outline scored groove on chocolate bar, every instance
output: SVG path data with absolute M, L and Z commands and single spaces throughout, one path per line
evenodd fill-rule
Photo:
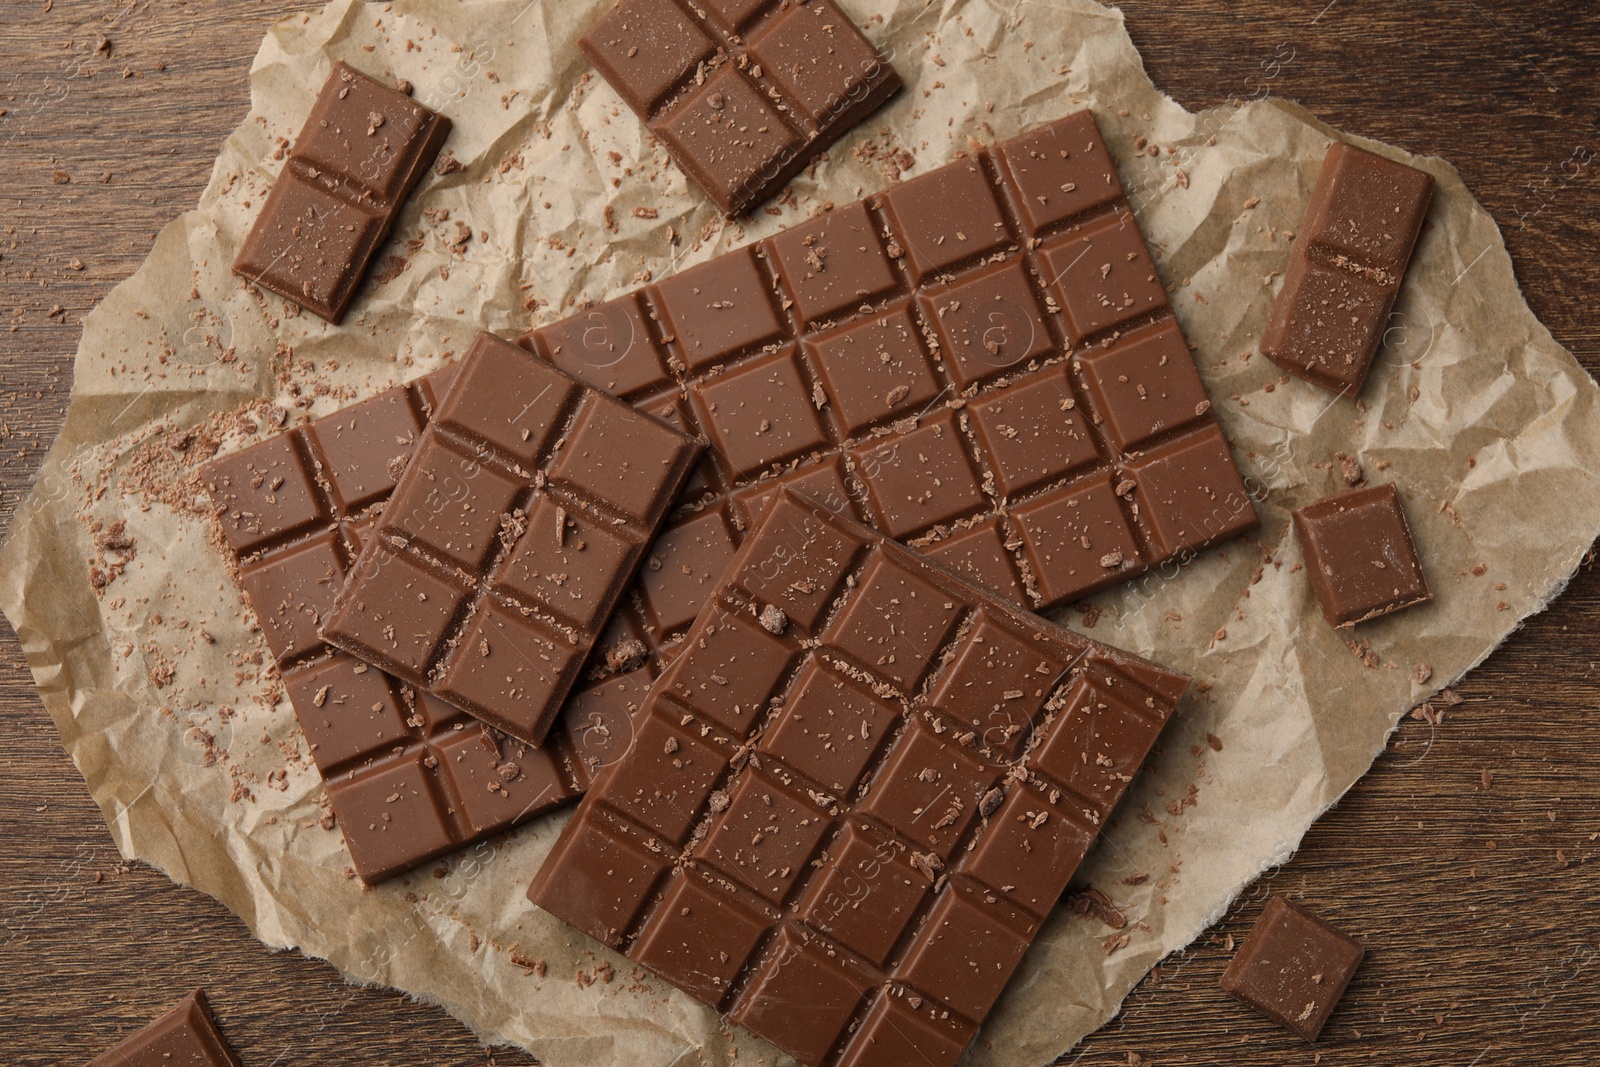
M 1091 114 L 1084 111 L 525 336 L 522 343 L 565 370 L 703 436 L 712 446 L 685 495 L 690 506 L 669 522 L 609 639 L 662 651 L 683 631 L 766 498 L 782 484 L 818 497 L 1033 609 L 1054 608 L 1251 529 L 1258 521 Z
M 486 333 L 478 336 L 416 450 L 321 629 L 326 640 L 532 744 L 542 743 L 591 648 L 698 455 L 700 445 L 676 430 L 530 356 L 521 348 Z
M 681 651 L 649 691 L 630 750 L 593 787 L 528 891 L 531 900 L 811 1065 L 954 1064 L 987 1014 L 1185 691 L 1187 677 L 1081 637 L 1017 608 L 820 504 L 783 490 L 715 590 Z
M 624 726 L 615 709 L 561 733 L 543 750 L 506 738 L 460 711 L 325 643 L 317 633 L 425 426 L 456 373 L 453 365 L 212 462 L 203 473 L 238 579 L 260 622 L 359 875 L 370 884 L 565 803 L 586 787 L 591 770 L 608 752 L 605 731 Z M 603 688 L 589 703 L 611 694 Z
M 699 184 L 725 214 L 735 215 L 768 198 L 820 152 L 901 88 L 900 77 L 833 0 L 707 0 L 702 4 L 677 0 L 622 0 L 580 38 L 580 47 L 615 90 L 656 135 L 689 177 Z
M 341 62 L 336 62 L 232 267 L 235 273 L 336 324 L 353 300 L 370 261 L 389 234 L 407 198 L 435 158 L 451 128 L 450 120 Z

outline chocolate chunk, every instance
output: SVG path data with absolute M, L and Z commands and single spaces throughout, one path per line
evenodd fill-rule
M 1337 141 L 1329 150 L 1310 201 L 1261 345 L 1262 352 L 1287 371 L 1331 391 L 1352 395 L 1359 392 L 1388 325 L 1389 317 L 1431 201 L 1435 181 L 1428 173 Z
M 338 324 L 353 299 L 363 276 L 392 227 L 405 201 L 432 163 L 451 128 L 450 120 L 411 100 L 407 95 L 337 62 L 233 266 L 234 272 L 327 320 Z
M 1322 500 L 1293 512 L 1295 528 L 1306 562 L 1306 568 L 1325 616 L 1332 626 L 1344 628 L 1432 599 L 1395 485 L 1384 484 Z
M 666 147 L 676 161 L 726 215 L 738 215 L 770 197 L 836 140 L 898 91 L 902 80 L 849 18 L 830 0 L 724 0 L 701 7 L 667 0 L 622 0 L 580 39 L 580 47 L 604 77 Z
M 701 449 L 691 439 L 489 334 L 480 334 L 469 351 L 320 630 L 325 640 L 531 744 L 542 743 L 608 617 L 636 569 Z
M 1365 954 L 1361 945 L 1304 908 L 1279 895 L 1272 897 L 1219 982 L 1226 992 L 1311 1041 L 1315 1041 L 1343 995 Z
M 590 792 L 528 891 L 532 901 L 811 1065 L 954 1064 L 987 1015 L 1168 718 L 1189 679 L 1050 624 L 822 505 L 781 490 L 718 584 L 679 653 L 646 696 L 636 745 Z M 781 606 L 789 625 L 778 635 L 749 620 L 760 604 Z
M 530 334 L 521 343 L 563 369 L 709 441 L 712 446 L 612 627 L 657 652 L 673 647 L 700 610 L 720 573 L 779 487 L 791 488 L 907 542 L 1036 611 L 1057 607 L 1254 528 L 1258 519 L 1130 211 L 1094 117 L 1085 111 Z
M 215 1026 L 203 991 L 196 990 L 170 1011 L 90 1062 L 87 1067 L 239 1067 L 239 1061 Z
M 457 371 L 449 367 L 212 462 L 202 473 L 239 580 L 256 612 L 359 875 L 369 883 L 389 877 L 571 800 L 588 780 L 594 749 L 574 744 L 578 738 L 563 732 L 546 749 L 519 754 L 519 776 L 499 776 L 501 744 L 464 712 L 413 690 L 402 681 L 324 643 L 317 632 L 428 422 Z M 508 754 L 527 747 L 506 743 Z

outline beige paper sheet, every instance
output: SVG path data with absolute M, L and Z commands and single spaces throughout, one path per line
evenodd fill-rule
M 1153 88 L 1116 12 L 1089 2 L 886 1 L 868 31 L 890 47 L 909 88 L 791 187 L 795 200 L 742 228 L 723 225 L 577 55 L 575 37 L 611 0 L 337 3 L 273 28 L 254 63 L 251 114 L 224 146 L 200 205 L 162 231 L 146 263 L 86 319 L 67 424 L 0 554 L 0 603 L 19 634 L 46 705 L 123 851 L 223 900 L 265 943 L 327 958 L 354 980 L 388 984 L 442 1005 L 489 1041 L 522 1044 L 550 1064 L 596 1067 L 777 1061 L 778 1053 L 528 906 L 522 893 L 565 818 L 551 818 L 372 891 L 346 876 L 340 835 L 319 825 L 320 782 L 198 512 L 193 474 L 213 432 L 230 448 L 273 431 L 280 413 L 299 422 L 434 367 L 482 326 L 506 335 L 715 253 L 886 185 L 892 161 L 916 171 L 1089 105 L 1106 132 L 1224 424 L 1261 498 L 1263 531 L 1182 568 L 1096 598 L 1094 635 L 1193 673 L 1200 683 L 1082 874 L 1129 916 L 1129 944 L 1107 956 L 1103 924 L 1061 912 L 1046 927 L 968 1059 L 972 1064 L 1043 1064 L 1107 1020 L 1148 967 L 1197 936 L 1262 869 L 1289 858 L 1307 827 L 1366 770 L 1400 715 L 1475 664 L 1560 589 L 1600 527 L 1600 428 L 1594 383 L 1525 308 L 1496 225 L 1446 162 L 1368 145 L 1431 171 L 1440 185 L 1389 339 L 1360 406 L 1291 380 L 1251 351 L 1263 327 L 1295 227 L 1332 131 L 1275 98 L 1191 115 Z M 340 330 L 244 290 L 227 267 L 333 58 L 406 79 L 457 122 L 447 148 L 466 168 L 426 182 L 400 221 L 388 261 Z M 1288 528 L 1288 511 L 1342 487 L 1335 452 L 1356 456 L 1370 478 L 1400 483 L 1437 597 L 1432 604 L 1362 627 L 1356 651 L 1318 616 Z M 610 962 L 617 977 L 583 987 L 573 979 Z M 133 554 L 103 534 L 122 520 Z M 97 594 L 90 567 L 114 575 Z M 513 960 L 545 961 L 543 978 Z

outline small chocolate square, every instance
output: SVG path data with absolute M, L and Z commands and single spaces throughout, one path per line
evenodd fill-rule
M 1295 526 L 1315 593 L 1330 624 L 1341 629 L 1432 599 L 1418 554 L 1393 483 L 1362 489 L 1323 500 L 1293 512 Z
M 1281 896 L 1271 897 L 1245 942 L 1219 981 L 1224 990 L 1272 1019 L 1296 1031 L 1308 1041 L 1316 1040 L 1366 954 L 1362 946 L 1312 913 Z

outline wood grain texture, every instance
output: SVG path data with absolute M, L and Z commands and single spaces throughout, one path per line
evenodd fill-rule
M 1471 675 L 1440 726 L 1408 720 L 1369 776 L 1313 829 L 1294 861 L 1263 880 L 1183 957 L 1168 962 L 1131 997 L 1122 1016 L 1063 1062 L 1087 1064 L 1279 1064 L 1538 1065 L 1600 1062 L 1600 755 L 1595 693 L 1600 659 L 1600 579 L 1587 564 L 1562 597 Z M 1452 160 L 1503 227 L 1531 308 L 1592 372 L 1600 368 L 1600 267 L 1600 25 L 1588 0 L 1293 0 L 1281 3 L 1127 0 L 1128 26 L 1156 83 L 1192 109 L 1267 92 L 1297 99 L 1330 124 Z M 0 330 L 0 522 L 8 519 L 61 421 L 82 315 L 140 264 L 158 228 L 195 203 L 221 141 L 248 111 L 248 64 L 267 25 L 299 3 L 211 4 L 178 0 L 15 0 L 0 6 Z M 292 954 L 269 954 L 217 903 L 142 867 L 123 867 L 79 776 L 60 749 L 7 629 L 0 655 L 0 1061 L 21 1065 L 83 1062 L 199 985 L 207 986 L 223 1026 L 247 1064 L 533 1064 L 523 1052 L 490 1054 L 448 1016 L 387 991 L 347 988 L 327 965 Z M 1215 985 L 1227 958 L 1225 938 L 1243 936 L 1268 892 L 1289 892 L 1363 940 L 1371 954 L 1316 1050 L 1231 1002 Z M 1025 4 L 1027 18 L 1051 18 L 1049 3 Z

